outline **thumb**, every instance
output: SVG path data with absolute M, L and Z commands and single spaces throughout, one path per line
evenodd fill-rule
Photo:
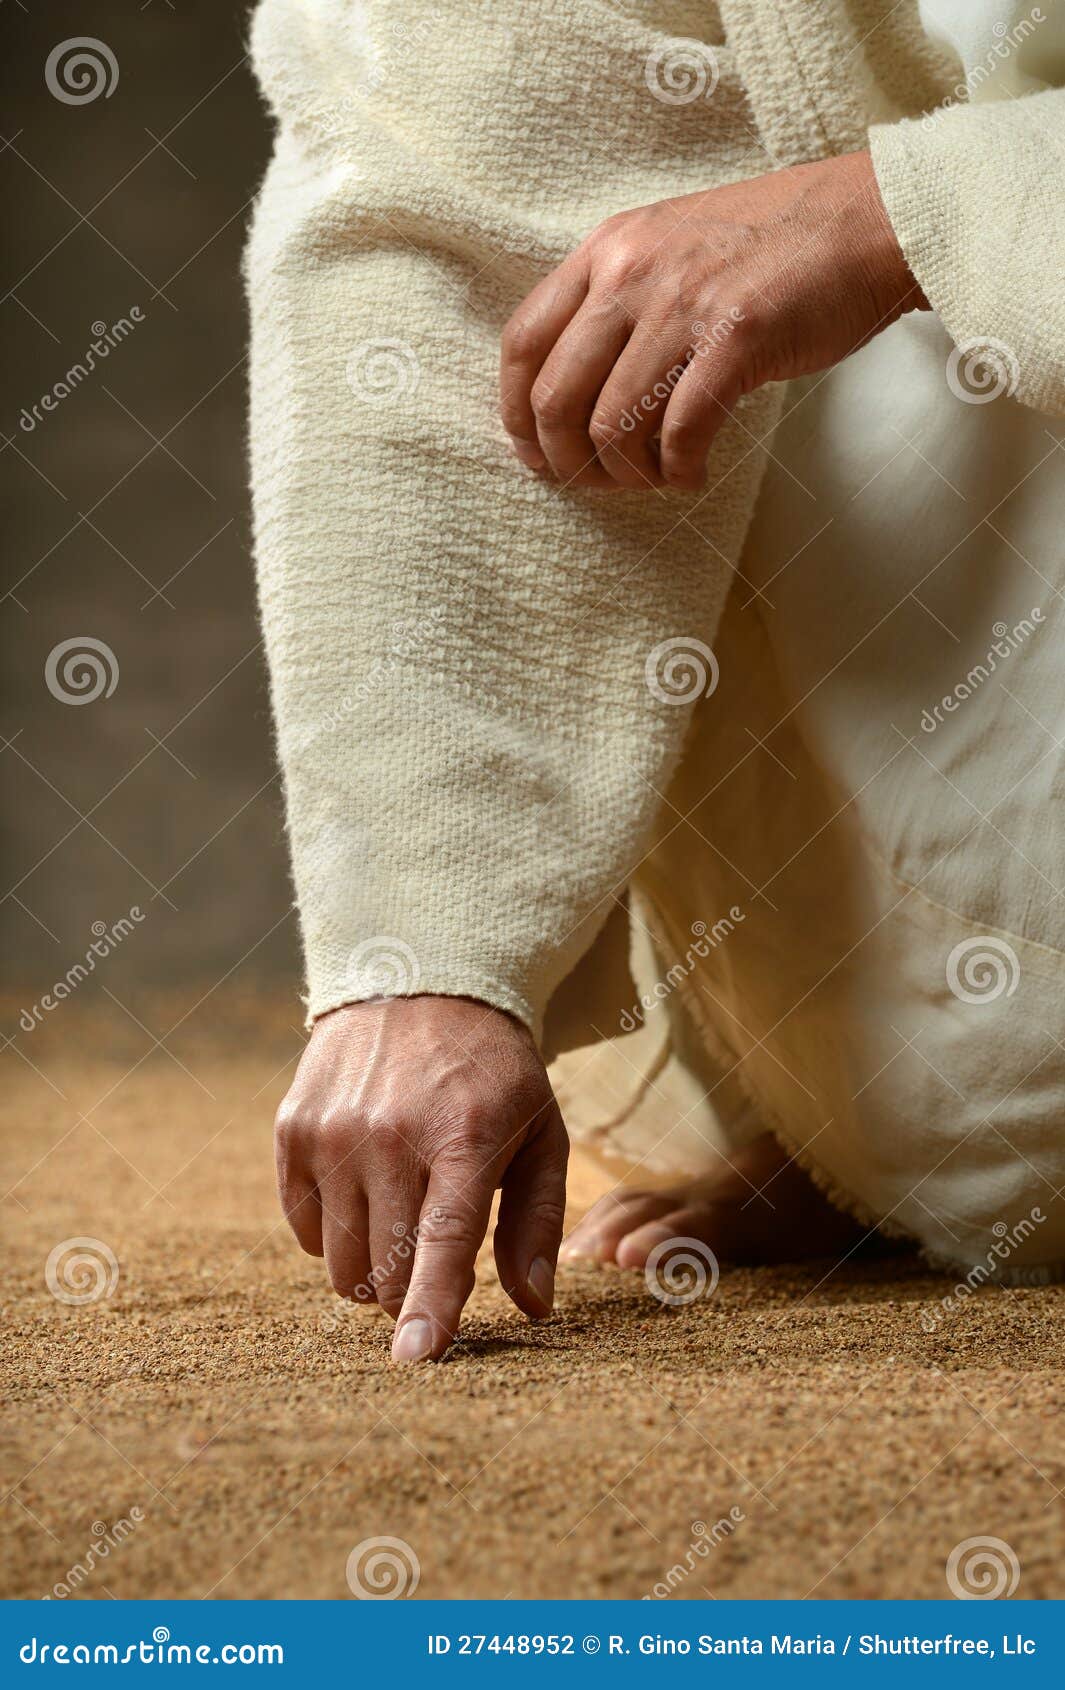
M 557 1105 L 552 1106 L 542 1129 L 526 1143 L 509 1164 L 503 1177 L 500 1206 L 494 1238 L 494 1253 L 500 1281 L 507 1294 L 521 1311 L 534 1319 L 545 1317 L 552 1309 L 556 1261 L 564 1227 L 569 1140 Z

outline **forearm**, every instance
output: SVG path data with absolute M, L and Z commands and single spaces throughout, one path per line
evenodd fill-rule
M 712 679 L 681 675 L 680 699 L 648 684 L 648 659 L 668 642 L 710 647 L 760 472 L 756 441 L 768 433 L 777 400 L 762 394 L 720 447 L 717 496 L 691 519 L 692 499 L 642 501 L 639 507 L 549 488 L 512 461 L 492 409 L 504 307 L 473 325 L 455 320 L 453 283 L 434 266 L 361 251 L 359 226 L 344 231 L 345 183 L 300 161 L 275 166 L 263 192 L 248 264 L 253 317 L 252 429 L 257 565 L 313 1014 L 386 991 L 472 995 L 511 1012 L 535 1030 L 550 992 L 588 946 L 639 857 L 693 707 Z M 370 329 L 394 324 L 396 291 L 404 291 L 403 322 L 423 325 L 407 385 L 379 404 L 358 388 Z M 393 979 L 381 975 L 379 951 L 398 960 Z M 324 247 L 342 255 L 322 264 Z

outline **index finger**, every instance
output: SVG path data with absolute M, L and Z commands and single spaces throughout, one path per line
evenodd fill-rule
M 487 1232 L 495 1188 L 493 1179 L 481 1168 L 471 1173 L 459 1163 L 433 1167 L 419 1219 L 415 1258 L 408 1290 L 398 1319 L 392 1347 L 393 1361 L 437 1360 L 456 1337 L 462 1312 L 475 1283 L 475 1258 Z

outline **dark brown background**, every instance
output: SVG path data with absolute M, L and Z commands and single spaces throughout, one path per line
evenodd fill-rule
M 295 988 L 299 968 L 254 592 L 245 465 L 246 322 L 240 275 L 241 246 L 269 147 L 269 128 L 245 57 L 249 7 L 220 0 L 129 0 L 129 4 L 9 3 L 1 11 L 5 217 L 3 481 L 6 675 L 3 761 L 7 790 L 2 947 L 19 996 L 34 1000 L 87 951 L 93 921 L 111 925 L 138 904 L 147 918 L 78 994 L 109 987 L 128 1004 L 130 986 L 207 988 L 234 969 L 249 983 Z M 45 685 L 45 662 L 57 642 L 85 634 L 108 643 L 120 667 L 113 696 L 75 707 L 56 700 Z M 106 41 L 120 68 L 110 96 L 65 105 L 45 85 L 45 64 L 54 45 L 80 35 Z M 127 317 L 139 305 L 145 320 L 30 433 L 19 419 L 90 347 L 94 323 Z

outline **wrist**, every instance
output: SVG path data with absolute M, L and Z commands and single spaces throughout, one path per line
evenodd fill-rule
M 915 310 L 932 309 L 908 263 L 892 224 L 877 181 L 870 151 L 865 150 L 842 157 L 838 162 L 847 172 L 851 209 L 857 212 L 851 224 L 863 273 L 886 322 Z

